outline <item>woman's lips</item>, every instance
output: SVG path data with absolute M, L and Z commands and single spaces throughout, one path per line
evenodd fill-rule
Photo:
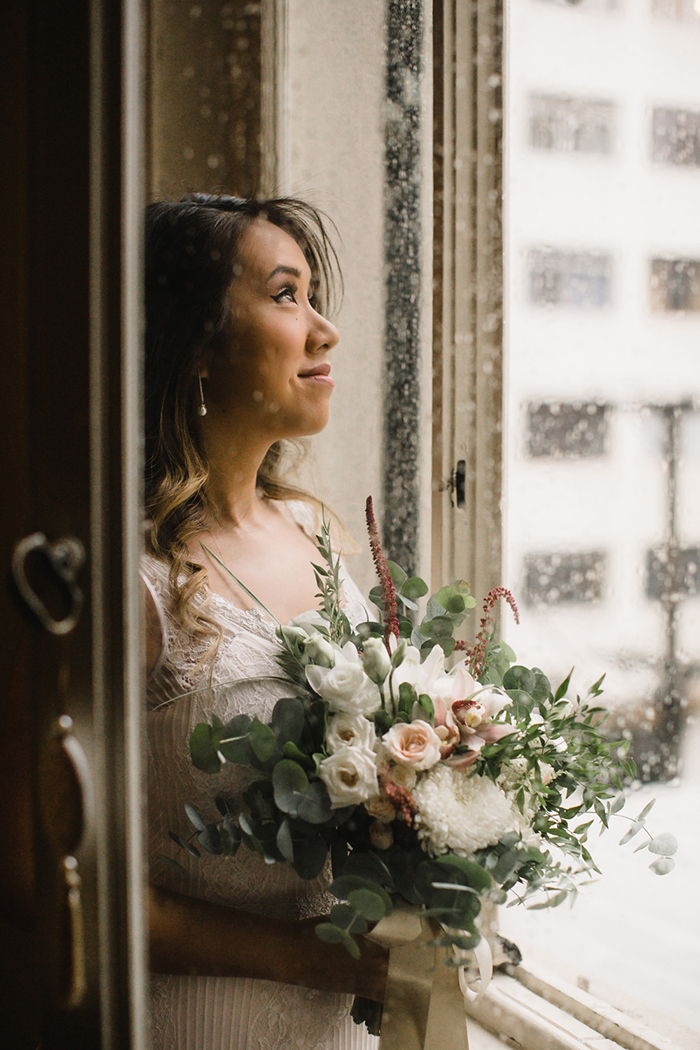
M 299 378 L 308 381 L 324 386 L 328 387 L 332 389 L 335 385 L 333 380 L 330 375 L 330 364 L 320 364 L 302 373 L 299 373 Z

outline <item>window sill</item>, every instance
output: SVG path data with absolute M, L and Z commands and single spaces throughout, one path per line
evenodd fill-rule
M 509 966 L 507 974 L 497 973 L 486 993 L 475 1002 L 467 1005 L 468 1016 L 487 1032 L 492 1032 L 506 1045 L 525 1050 L 617 1050 L 621 1046 L 627 1050 L 691 1050 L 697 1046 L 697 1035 L 689 1030 L 674 1033 L 674 1040 L 668 1039 L 639 1021 L 624 1014 L 606 1002 L 533 967 Z M 478 1050 L 478 1035 L 474 1041 Z

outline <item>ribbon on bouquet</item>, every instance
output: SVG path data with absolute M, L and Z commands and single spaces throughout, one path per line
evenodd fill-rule
M 468 987 L 464 966 L 446 965 L 452 952 L 457 961 L 466 963 L 468 952 L 432 943 L 440 939 L 443 928 L 436 920 L 424 916 L 419 909 L 398 905 L 367 936 L 389 949 L 388 975 L 379 1046 L 380 1050 L 468 1050 L 468 1041 L 464 1000 L 473 1001 L 479 993 Z M 475 952 L 481 980 L 480 991 L 484 991 L 492 972 L 491 954 L 487 941 L 483 937 Z

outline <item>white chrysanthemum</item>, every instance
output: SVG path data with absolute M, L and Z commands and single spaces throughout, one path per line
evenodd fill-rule
M 486 846 L 495 844 L 509 831 L 518 829 L 518 819 L 511 804 L 503 792 L 487 777 L 470 775 L 441 763 L 424 775 L 413 791 L 414 800 L 418 807 L 416 822 L 419 838 L 423 840 L 423 846 L 431 855 L 439 855 L 449 851 L 465 857 Z

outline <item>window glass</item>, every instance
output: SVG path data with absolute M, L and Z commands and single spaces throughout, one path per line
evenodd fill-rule
M 694 112 L 681 109 L 655 108 L 653 115 L 653 159 L 658 162 L 683 165 L 700 166 L 700 112 Z
M 522 627 L 507 627 L 507 638 L 524 664 L 541 666 L 558 684 L 575 664 L 574 688 L 583 693 L 604 672 L 611 736 L 628 739 L 639 773 L 627 811 L 634 816 L 654 796 L 658 801 L 648 819 L 651 831 L 675 833 L 681 844 L 674 873 L 661 879 L 646 869 L 654 857 L 617 844 L 629 824 L 623 819 L 591 847 L 605 874 L 568 910 L 503 909 L 501 932 L 519 946 L 526 964 L 539 965 L 654 1023 L 654 1011 L 700 1032 L 699 908 L 695 907 L 696 815 L 700 797 L 699 731 L 700 685 L 700 228 L 694 218 L 700 213 L 698 36 L 688 26 L 699 20 L 694 3 L 511 0 L 507 62 L 506 301 L 505 581 L 521 598 Z M 671 1022 L 657 1022 L 656 1027 L 672 1038 Z
M 608 153 L 612 149 L 614 109 L 612 103 L 554 95 L 533 94 L 530 99 L 530 143 L 536 148 L 570 151 Z

